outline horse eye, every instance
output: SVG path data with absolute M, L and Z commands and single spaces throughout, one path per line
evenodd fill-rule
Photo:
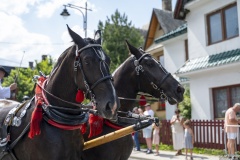
M 90 64 L 91 59 L 90 58 L 86 58 L 85 60 L 84 58 L 84 64 L 88 65 L 89 64 Z
M 146 62 L 147 66 L 152 67 L 153 66 L 153 62 L 152 61 L 148 61 Z

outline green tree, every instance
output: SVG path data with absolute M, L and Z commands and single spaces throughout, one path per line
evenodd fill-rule
M 144 44 L 143 43 L 144 39 L 139 30 L 132 26 L 132 21 L 128 22 L 128 18 L 125 14 L 121 15 L 117 9 L 114 14 L 109 18 L 107 16 L 107 21 L 106 19 L 105 23 L 99 21 L 98 28 L 102 31 L 103 35 L 103 45 L 102 43 L 103 49 L 107 55 L 109 55 L 111 59 L 111 63 L 110 70 L 112 72 L 128 57 L 128 53 L 129 53 L 124 40 L 128 40 L 133 46 L 139 47 Z
M 45 74 L 47 75 L 50 74 L 52 68 L 53 62 L 52 58 L 51 57 L 38 63 L 36 60 L 36 65 L 35 69 L 25 68 L 17 68 L 11 71 L 10 75 L 6 78 L 4 78 L 3 86 L 8 86 L 14 82 L 15 80 L 18 85 L 16 97 L 17 101 L 22 101 L 24 95 L 31 97 L 34 95 L 34 91 L 33 93 L 35 83 L 32 80 L 34 75 L 39 75 L 39 71 L 41 71 Z
M 191 119 L 191 104 L 190 95 L 190 91 L 189 87 L 185 87 L 184 98 L 184 100 L 180 103 L 179 104 L 179 108 L 181 112 L 181 115 L 186 119 Z

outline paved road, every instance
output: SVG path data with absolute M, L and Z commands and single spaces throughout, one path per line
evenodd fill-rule
M 146 152 L 140 151 L 142 152 L 137 151 L 133 151 L 129 159 L 130 160 L 185 160 L 185 155 L 175 156 L 175 152 L 169 151 L 164 151 L 160 150 L 160 155 L 158 156 L 153 155 L 155 154 L 146 154 Z M 225 158 L 224 159 L 220 159 L 220 156 L 213 156 L 201 154 L 193 154 L 193 159 L 196 160 L 224 160 Z M 190 160 L 190 157 L 187 158 Z

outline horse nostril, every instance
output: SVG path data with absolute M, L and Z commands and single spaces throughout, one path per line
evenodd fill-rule
M 183 91 L 181 86 L 178 86 L 177 89 L 177 93 L 182 93 Z
M 107 110 L 105 111 L 111 111 L 111 104 L 112 103 L 108 102 L 105 109 Z

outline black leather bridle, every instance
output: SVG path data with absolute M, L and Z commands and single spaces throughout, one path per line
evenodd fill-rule
M 91 100 L 91 102 L 94 104 L 92 105 L 96 105 L 95 94 L 94 96 L 93 90 L 98 84 L 106 80 L 111 79 L 112 79 L 112 76 L 110 75 L 104 75 L 103 71 L 102 70 L 102 65 L 106 71 L 108 66 L 106 62 L 105 63 L 105 58 L 104 54 L 102 50 L 102 46 L 99 44 L 88 44 L 88 45 L 78 50 L 78 46 L 76 44 L 76 55 L 74 63 L 75 80 L 75 84 L 78 86 L 78 90 L 80 88 L 78 85 L 77 80 L 77 76 L 78 70 L 79 68 L 83 77 L 84 84 L 86 89 L 86 94 L 85 92 L 86 97 L 89 93 Z M 82 63 L 81 60 L 80 55 L 82 51 L 86 50 L 89 49 L 93 49 L 97 56 L 99 57 L 100 61 L 100 69 L 103 77 L 98 80 L 95 82 L 90 86 L 88 82 L 82 67 Z
M 140 73 L 144 74 L 144 75 L 148 80 L 150 84 L 154 89 L 159 91 L 160 93 L 160 98 L 163 100 L 168 100 L 168 99 L 167 95 L 166 95 L 161 87 L 167 79 L 167 78 L 172 75 L 168 72 L 166 70 L 161 64 L 161 63 L 156 60 L 149 54 L 144 52 L 144 54 L 142 54 L 142 56 L 138 59 L 134 56 L 133 55 L 133 59 L 135 67 L 136 75 L 139 76 L 140 76 Z M 144 70 L 143 66 L 140 64 L 142 60 L 145 57 L 149 57 L 151 58 L 158 63 L 160 68 L 162 69 L 165 74 L 162 80 L 161 81 L 159 86 L 157 85 L 152 81 L 151 81 L 149 77 Z M 138 88 L 140 91 L 140 81 L 139 77 L 137 77 L 138 84 Z M 144 51 L 142 50 L 141 50 L 142 52 Z

